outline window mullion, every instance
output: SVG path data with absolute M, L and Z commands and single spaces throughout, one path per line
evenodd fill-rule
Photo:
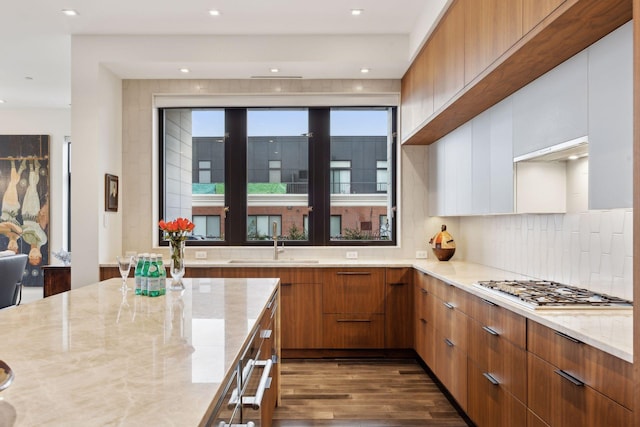
M 310 138 L 309 159 L 309 167 L 310 205 L 314 208 L 309 216 L 310 238 L 310 244 L 318 246 L 327 245 L 329 240 L 330 200 L 329 182 L 330 144 L 330 108 L 309 108 L 309 130 L 314 137 Z
M 247 157 L 247 110 L 242 108 L 225 109 L 225 131 L 228 135 L 225 141 L 226 146 L 225 153 L 225 202 L 229 209 L 225 222 L 226 241 L 228 245 L 243 245 L 246 241 L 246 227 L 247 209 L 246 205 L 247 195 L 247 177 L 246 173 Z

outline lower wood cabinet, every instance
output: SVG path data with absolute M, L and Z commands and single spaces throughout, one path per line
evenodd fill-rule
M 467 413 L 477 426 L 508 427 L 527 425 L 527 409 L 524 403 L 516 398 L 496 379 L 484 369 L 481 368 L 469 357 L 467 370 L 468 378 L 468 396 Z M 526 374 L 522 364 L 519 368 Z
M 551 426 L 573 425 L 588 426 L 632 426 L 632 365 L 564 334 L 529 320 L 527 324 L 528 360 L 528 407 L 540 420 Z
M 598 392 L 570 374 L 549 363 L 532 353 L 528 353 L 528 375 L 529 379 L 528 398 L 528 406 L 530 410 L 549 426 L 574 426 L 589 427 L 632 426 L 632 415 L 631 411 Z
M 71 277 L 70 266 L 42 266 L 43 276 L 43 297 L 51 296 L 63 292 L 69 291 L 71 288 Z
M 414 311 L 413 268 L 407 267 L 387 267 L 385 272 L 386 276 L 385 283 L 385 318 L 384 347 L 387 349 L 409 349 L 414 348 Z
M 323 325 L 324 347 L 328 349 L 380 349 L 384 348 L 384 315 L 372 313 L 348 313 L 343 314 L 324 314 L 323 319 Z

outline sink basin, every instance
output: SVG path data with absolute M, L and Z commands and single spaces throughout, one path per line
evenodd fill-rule
M 227 262 L 233 264 L 316 264 L 320 261 L 316 259 L 280 259 L 276 260 L 268 259 L 232 259 Z

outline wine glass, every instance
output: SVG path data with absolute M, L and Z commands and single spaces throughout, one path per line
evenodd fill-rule
M 125 292 L 131 289 L 127 287 L 126 281 L 129 274 L 130 269 L 133 263 L 133 256 L 116 256 L 117 261 L 119 270 L 123 281 L 122 284 L 122 291 Z

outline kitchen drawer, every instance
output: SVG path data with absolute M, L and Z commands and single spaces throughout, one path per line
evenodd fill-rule
M 435 371 L 435 346 L 436 336 L 433 322 L 430 322 L 423 318 L 417 318 L 415 326 L 415 349 L 418 354 L 426 364 L 432 371 Z
M 497 385 L 492 382 L 493 378 L 486 378 L 487 372 L 469 359 L 467 371 L 468 375 L 468 385 L 469 389 L 468 398 L 468 408 L 467 413 L 478 427 L 502 427 L 527 426 L 527 409 L 524 403 L 513 396 L 503 385 L 499 380 Z
M 436 331 L 435 334 L 435 340 L 429 345 L 433 345 L 435 349 L 435 369 L 432 368 L 433 371 L 452 396 L 453 396 L 463 410 L 467 411 L 467 356 L 466 352 Z
M 632 426 L 632 412 L 614 401 L 603 395 L 587 385 L 581 385 L 565 378 L 558 374 L 559 368 L 528 352 L 528 407 L 542 420 L 551 426 L 574 426 L 589 427 Z
M 512 394 L 522 402 L 526 402 L 527 384 L 527 375 L 525 367 L 527 362 L 527 353 L 525 349 L 517 346 L 499 335 L 494 335 L 483 328 L 481 324 L 469 317 L 468 322 L 468 352 L 469 360 L 485 373 L 491 375 L 499 384 L 500 388 Z
M 427 280 L 427 290 L 443 301 L 453 306 L 457 309 L 465 313 L 468 311 L 468 300 L 470 296 L 467 292 L 457 288 L 433 277 L 429 276 L 429 280 Z
M 383 314 L 385 310 L 385 268 L 349 268 L 347 269 L 330 269 L 324 272 L 323 293 L 323 313 L 376 313 Z
M 387 267 L 385 272 L 386 276 L 386 283 L 391 285 L 406 284 L 412 284 L 413 268 L 409 267 Z
M 619 403 L 627 408 L 632 408 L 632 364 L 565 335 L 532 321 L 528 319 L 528 342 L 527 346 L 529 351 L 583 382 L 594 389 Z
M 470 295 L 468 295 L 468 315 L 476 320 L 484 327 L 489 329 L 497 334 L 501 337 L 510 341 L 521 348 L 526 348 L 526 318 L 484 299 Z
M 424 288 L 418 285 L 415 288 L 415 309 L 416 315 L 418 319 L 423 319 L 432 323 L 435 328 L 435 303 L 442 303 L 437 299 Z
M 432 297 L 434 302 L 433 307 L 435 314 L 435 328 L 443 337 L 448 339 L 452 342 L 459 348 L 466 352 L 467 346 L 467 337 L 468 333 L 467 316 L 457 308 L 447 302 Z
M 323 331 L 324 343 L 323 347 L 329 349 L 343 349 L 347 348 L 351 349 L 384 348 L 384 315 L 378 314 L 346 313 L 344 314 L 327 314 L 323 315 Z

